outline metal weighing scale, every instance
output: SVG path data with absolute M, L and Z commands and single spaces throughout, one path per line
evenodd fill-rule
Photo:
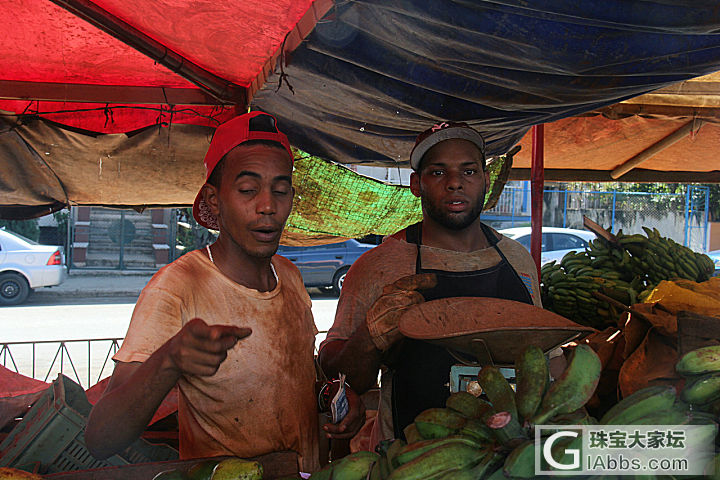
M 566 343 L 579 340 L 596 330 L 580 325 L 554 313 L 532 305 L 510 300 L 480 297 L 452 297 L 429 301 L 409 307 L 399 319 L 398 328 L 406 337 L 423 340 L 445 347 L 458 362 L 451 367 L 449 388 L 451 392 L 474 390 L 478 372 L 486 365 L 496 365 L 514 387 L 514 360 L 529 345 L 537 345 L 545 354 Z

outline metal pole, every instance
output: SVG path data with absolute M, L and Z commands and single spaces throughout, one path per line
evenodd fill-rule
M 616 208 L 616 198 L 617 192 L 613 190 L 612 212 L 611 225 L 611 226 L 610 232 L 614 232 L 614 227 Z
M 563 228 L 566 228 L 567 224 L 567 201 L 568 191 L 564 189 L 564 200 L 563 219 Z
M 532 127 L 532 155 L 531 178 L 531 199 L 532 203 L 531 222 L 531 254 L 538 270 L 538 278 L 540 275 L 542 240 L 542 224 L 543 202 L 544 178 L 544 124 L 539 124 Z
M 690 201 L 691 196 L 690 191 L 691 187 L 689 184 L 686 188 L 685 214 L 684 242 L 683 245 L 686 246 L 688 245 L 689 229 L 689 223 Z
M 177 243 L 177 209 L 174 208 L 170 209 L 169 230 L 169 237 L 170 255 L 169 262 L 174 261 L 177 257 L 176 247 Z
M 710 187 L 705 187 L 705 209 L 704 222 L 705 226 L 704 231 L 704 253 L 709 251 L 710 247 L 709 242 L 709 205 Z
M 68 272 L 70 271 L 72 264 L 72 256 L 73 252 L 72 243 L 72 237 L 73 239 L 72 231 L 74 228 L 74 220 L 72 207 L 68 205 L 68 216 L 66 228 L 66 259 L 65 259 Z
M 124 232 L 125 234 L 124 226 L 125 228 L 124 222 L 124 218 L 125 214 L 124 210 L 121 210 L 120 224 L 119 253 L 119 260 L 118 269 L 123 270 L 124 268 L 124 241 L 125 237 Z
M 511 209 L 511 226 L 514 227 L 515 213 L 515 190 L 512 190 Z

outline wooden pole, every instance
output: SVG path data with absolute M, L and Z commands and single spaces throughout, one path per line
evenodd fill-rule
M 543 197 L 544 183 L 544 125 L 540 124 L 532 127 L 532 155 L 531 178 L 531 201 L 532 205 L 531 216 L 531 254 L 536 264 L 539 278 L 541 264 L 542 232 Z
M 661 151 L 665 149 L 682 139 L 694 128 L 698 128 L 703 124 L 703 120 L 692 120 L 681 127 L 639 153 L 611 171 L 611 178 L 617 179 Z

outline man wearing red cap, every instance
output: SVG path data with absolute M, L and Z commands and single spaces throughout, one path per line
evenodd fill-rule
M 297 268 L 282 257 L 274 255 L 293 203 L 292 171 L 293 157 L 287 137 L 277 130 L 275 118 L 262 112 L 252 112 L 235 118 L 217 128 L 205 158 L 206 180 L 193 205 L 193 215 L 202 226 L 219 231 L 218 241 L 204 249 L 190 252 L 158 271 L 143 290 L 137 302 L 125 340 L 114 358 L 116 365 L 107 390 L 91 412 L 86 431 L 88 449 L 101 459 L 123 450 L 143 432 L 166 395 L 178 385 L 179 442 L 181 459 L 228 455 L 250 457 L 282 450 L 295 450 L 300 456 L 300 470 L 313 472 L 318 466 L 318 436 L 313 349 L 316 330 L 310 307 L 311 302 Z
M 397 328 L 400 315 L 411 305 L 427 300 L 459 296 L 504 298 L 536 305 L 540 305 L 537 270 L 527 250 L 517 242 L 502 236 L 479 221 L 489 183 L 489 175 L 485 167 L 485 145 L 482 136 L 467 124 L 444 122 L 429 129 L 418 136 L 410 161 L 413 170 L 410 186 L 412 193 L 422 200 L 423 221 L 386 238 L 383 244 L 368 252 L 353 264 L 346 277 L 338 304 L 335 321 L 320 349 L 321 364 L 328 375 L 347 374 L 347 382 L 360 394 L 374 386 L 380 369 L 382 373 L 379 413 L 372 430 L 371 446 L 384 439 L 404 438 L 404 429 L 419 413 L 428 408 L 444 406 L 449 393 L 449 373 L 452 365 L 458 362 L 446 349 L 423 341 L 404 338 Z M 472 312 L 481 322 L 483 312 Z

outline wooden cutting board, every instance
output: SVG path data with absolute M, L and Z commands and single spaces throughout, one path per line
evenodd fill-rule
M 421 303 L 408 308 L 399 319 L 399 330 L 406 337 L 423 340 L 446 347 L 452 351 L 461 353 L 482 364 L 494 363 L 500 365 L 511 365 L 519 354 L 530 344 L 537 345 L 546 353 L 567 342 L 579 339 L 595 331 L 593 328 L 580 325 L 554 313 L 532 305 L 510 300 L 480 297 L 451 297 Z

